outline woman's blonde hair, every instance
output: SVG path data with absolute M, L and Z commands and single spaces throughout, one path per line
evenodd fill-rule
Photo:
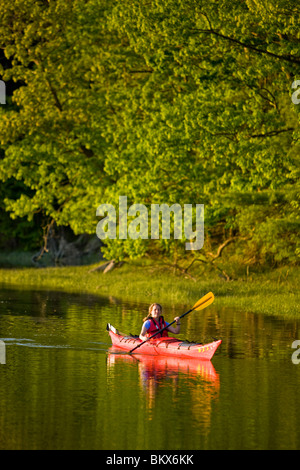
M 162 307 L 161 305 L 157 303 L 152 303 L 154 304 L 151 304 L 149 308 L 149 312 L 147 316 L 143 319 L 143 322 L 147 321 L 148 319 L 152 317 L 152 310 L 154 306 L 158 306 L 160 308 L 160 312 L 162 312 Z

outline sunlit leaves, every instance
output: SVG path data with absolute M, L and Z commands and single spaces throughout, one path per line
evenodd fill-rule
M 285 198 L 278 212 L 274 212 L 269 196 L 295 184 L 299 178 L 298 156 L 299 112 L 291 100 L 291 83 L 299 71 L 299 11 L 284 0 L 211 1 L 139 0 L 124 1 L 88 0 L 39 2 L 25 0 L 1 5 L 0 45 L 12 66 L 3 72 L 3 79 L 15 78 L 21 85 L 14 93 L 12 106 L 0 109 L 0 142 L 5 156 L 1 161 L 0 178 L 21 180 L 34 193 L 18 200 L 6 199 L 7 208 L 15 215 L 31 217 L 38 209 L 61 224 L 70 225 L 76 233 L 94 233 L 97 222 L 94 211 L 103 202 L 117 203 L 119 195 L 127 195 L 131 202 L 148 203 L 205 203 L 207 216 L 206 224 L 216 243 L 220 242 L 219 232 L 214 233 L 214 227 L 221 225 L 256 238 L 255 243 L 278 260 L 289 258 L 295 243 L 293 236 L 284 238 L 290 247 L 277 256 L 264 241 L 277 222 L 281 233 L 293 233 L 289 220 L 296 215 L 294 209 L 295 199 Z M 110 255 L 116 258 L 140 255 L 151 249 L 151 243 L 109 242 Z M 268 202 L 263 211 L 259 201 L 262 193 L 267 195 Z M 256 222 L 262 218 L 267 229 L 256 230 Z M 250 204 L 257 217 L 245 217 Z M 244 194 L 248 203 L 239 199 L 237 194 Z M 160 248 L 168 252 L 165 241 Z

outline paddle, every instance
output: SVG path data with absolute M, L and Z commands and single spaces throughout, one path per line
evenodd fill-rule
M 189 313 L 195 310 L 200 310 L 205 308 L 211 304 L 214 300 L 214 296 L 212 292 L 210 292 L 196 302 L 196 304 L 188 311 L 180 316 L 179 319 L 183 318 L 185 316 Z M 128 352 L 128 354 L 131 354 L 138 348 L 154 337 L 158 334 L 162 332 L 170 326 L 175 323 L 175 320 L 168 325 L 154 333 L 151 337 L 148 338 L 144 341 Z

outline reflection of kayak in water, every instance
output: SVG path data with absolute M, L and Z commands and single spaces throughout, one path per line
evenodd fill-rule
M 207 360 L 196 360 L 194 359 L 169 356 L 157 356 L 136 354 L 133 356 L 122 354 L 113 354 L 116 350 L 113 346 L 108 352 L 113 353 L 108 355 L 108 367 L 114 366 L 116 362 L 131 362 L 133 363 L 138 361 L 142 367 L 143 373 L 148 375 L 148 378 L 152 376 L 159 379 L 176 375 L 180 373 L 187 375 L 192 378 L 197 377 L 209 382 L 214 382 L 217 386 L 219 382 L 219 377 L 212 363 Z
M 170 393 L 173 401 L 173 411 L 176 407 L 176 399 L 181 393 L 190 395 L 190 411 L 195 421 L 200 426 L 196 433 L 204 434 L 209 433 L 212 409 L 212 402 L 218 400 L 220 388 L 220 378 L 211 361 L 176 357 L 145 355 L 133 354 L 135 355 L 122 354 L 118 348 L 118 354 L 115 353 L 117 348 L 113 347 L 108 350 L 107 359 L 107 375 L 110 379 L 114 376 L 116 381 L 119 381 L 120 387 L 125 377 L 130 377 L 130 380 L 135 380 L 136 376 L 132 371 L 136 371 L 138 375 L 140 389 L 145 393 L 145 405 L 147 412 L 147 419 L 151 421 L 155 416 L 157 409 L 160 409 L 160 392 Z
M 170 356 L 190 358 L 191 359 L 210 360 L 220 345 L 222 341 L 218 340 L 207 344 L 195 343 L 184 341 L 174 338 L 163 337 L 161 338 L 153 338 L 141 345 L 137 350 L 139 355 Z M 113 346 L 128 352 L 143 342 L 137 336 L 129 335 L 123 335 L 111 325 L 107 323 L 107 330 L 111 338 Z

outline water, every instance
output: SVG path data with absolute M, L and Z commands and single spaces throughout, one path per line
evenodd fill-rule
M 202 311 L 189 314 L 182 322 L 182 339 L 210 341 L 214 336 L 224 341 L 211 362 L 200 362 L 166 358 L 135 357 L 109 354 L 110 340 L 105 328 L 108 321 L 125 333 L 138 333 L 147 310 L 147 305 L 121 302 L 113 298 L 103 298 L 90 295 L 76 295 L 59 292 L 20 290 L 3 287 L 0 291 L 0 337 L 6 345 L 6 364 L 0 364 L 0 449 L 77 449 L 132 450 L 277 449 L 300 449 L 300 409 L 299 404 L 300 366 L 292 363 L 292 343 L 300 338 L 299 321 L 265 317 L 218 307 L 217 298 L 212 306 Z M 188 310 L 190 306 L 166 306 L 164 310 L 165 319 L 170 320 Z

